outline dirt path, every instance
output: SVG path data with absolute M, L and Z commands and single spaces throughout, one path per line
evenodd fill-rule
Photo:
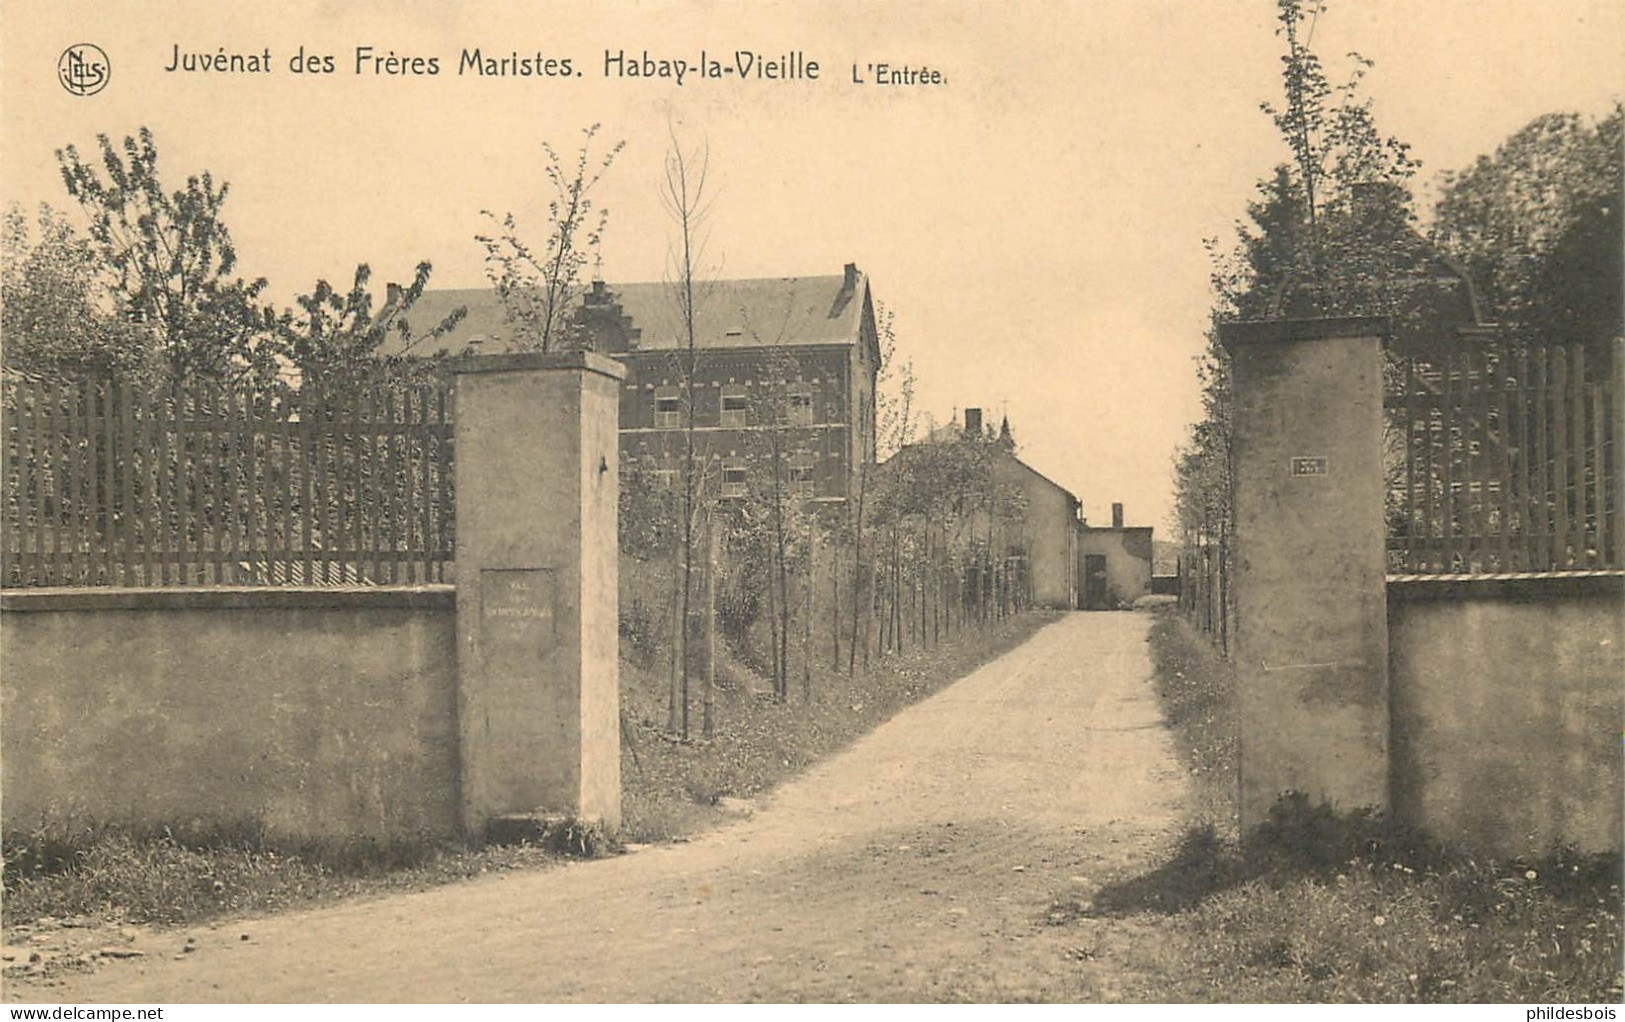
M 60 1002 L 327 1001 L 669 1001 L 1110 1000 L 1144 995 L 1141 968 L 1158 937 L 1133 920 L 1075 919 L 1076 907 L 1103 885 L 1155 866 L 1177 820 L 1185 786 L 1151 689 L 1146 614 L 1073 614 L 780 789 L 754 816 L 692 842 L 531 874 L 512 874 L 364 903 L 143 938 L 144 958 L 117 962 L 48 990 L 11 989 L 9 997 Z M 198 950 L 176 957 L 188 932 L 197 935 Z

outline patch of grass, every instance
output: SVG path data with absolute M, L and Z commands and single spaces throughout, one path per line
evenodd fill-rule
M 1349 857 L 1336 872 L 1287 873 L 1220 866 L 1238 876 L 1260 874 L 1220 889 L 1176 918 L 1187 969 L 1206 978 L 1202 989 L 1188 991 L 1192 999 L 1240 1002 L 1617 1002 L 1622 995 L 1618 857 L 1584 860 L 1559 855 L 1543 862 L 1504 865 L 1461 861 L 1422 866 L 1368 854 Z
M 1621 856 L 1558 853 L 1533 861 L 1490 862 L 1459 855 L 1372 813 L 1338 814 L 1298 796 L 1285 798 L 1244 845 L 1226 837 L 1213 822 L 1235 812 L 1221 800 L 1235 797 L 1234 684 L 1227 665 L 1176 615 L 1168 612 L 1152 631 L 1152 643 L 1164 711 L 1197 784 L 1191 825 L 1168 862 L 1148 873 L 1098 891 L 1088 914 L 1161 918 L 1170 928 L 1163 984 L 1145 995 L 1158 1000 L 1249 1002 L 1616 1002 L 1623 996 Z
M 48 920 L 70 919 L 164 925 L 191 924 L 228 916 L 257 914 L 325 903 L 337 898 L 418 889 L 498 871 L 541 866 L 559 862 L 572 834 L 562 833 L 558 848 L 527 844 L 470 849 L 435 836 L 391 841 L 278 842 L 251 825 L 199 833 L 180 833 L 166 829 L 144 832 L 89 826 L 70 832 L 58 830 L 5 835 L 3 923 L 7 929 Z
M 599 821 L 587 821 L 569 816 L 524 816 L 497 817 L 489 822 L 486 834 L 487 843 L 494 846 L 521 847 L 529 846 L 568 857 L 588 859 L 605 857 L 625 851 L 622 842 Z
M 1210 826 L 1219 837 L 1235 841 L 1240 830 L 1236 796 L 1239 789 L 1237 734 L 1239 729 L 1234 669 L 1172 606 L 1158 610 L 1149 638 L 1158 695 L 1165 721 L 1170 727 L 1191 780 L 1193 795 L 1190 816 L 1197 826 Z

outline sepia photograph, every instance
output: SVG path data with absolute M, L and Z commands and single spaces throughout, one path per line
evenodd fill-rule
M 350 0 L 12 0 L 0 15 L 0 994 L 13 1018 L 189 1018 L 249 1005 L 834 1004 L 1344 1005 L 1501 1005 L 1504 1018 L 1614 1020 L 1625 989 L 1625 9 L 1614 0 Z

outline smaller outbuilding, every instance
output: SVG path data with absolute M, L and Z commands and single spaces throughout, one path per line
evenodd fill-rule
M 1084 610 L 1107 610 L 1127 607 L 1152 592 L 1153 530 L 1151 526 L 1129 527 L 1124 525 L 1123 503 L 1113 503 L 1111 527 L 1093 527 L 1080 520 L 1077 529 L 1077 608 Z

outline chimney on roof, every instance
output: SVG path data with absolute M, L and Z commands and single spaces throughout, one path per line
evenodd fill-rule
M 850 293 L 854 291 L 857 281 L 858 270 L 855 263 L 849 263 L 844 264 L 844 273 L 842 289 L 844 293 Z
M 1112 522 L 1112 529 L 1122 529 L 1124 526 L 1124 505 L 1118 501 L 1111 504 Z
M 981 408 L 967 408 L 964 413 L 964 429 L 966 437 L 974 439 L 981 439 L 983 434 L 982 417 Z
M 402 288 L 397 282 L 390 282 L 386 284 L 386 294 L 385 309 L 394 309 L 400 306 L 402 299 Z

